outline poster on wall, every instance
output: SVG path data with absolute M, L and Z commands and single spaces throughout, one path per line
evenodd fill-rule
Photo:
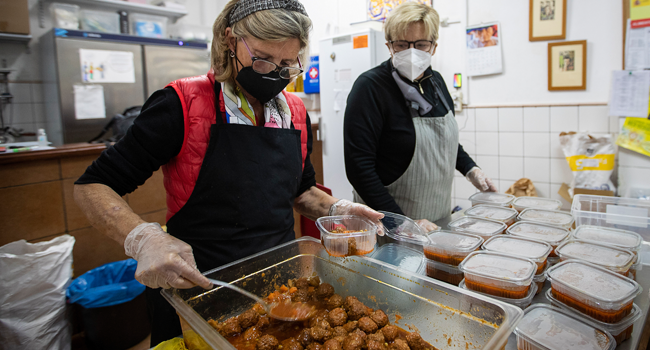
M 626 70 L 624 71 L 613 71 L 612 76 L 611 95 L 609 103 L 609 116 L 631 117 L 647 118 L 649 113 L 650 91 L 650 71 L 643 70 L 633 71 Z
M 557 40 L 566 38 L 566 14 L 567 0 L 530 0 L 529 11 L 529 41 Z
M 502 36 L 500 23 L 496 22 L 468 27 L 466 31 L 466 67 L 468 76 L 477 76 L 501 73 L 503 69 L 502 51 L 501 40 Z
M 79 49 L 82 82 L 93 83 L 135 83 L 134 57 L 132 52 L 104 50 L 99 50 Z
M 367 13 L 368 20 L 380 21 L 383 22 L 390 11 L 399 5 L 405 2 L 416 2 L 430 6 L 432 6 L 432 0 L 368 0 Z
M 634 29 L 646 27 L 650 27 L 650 0 L 630 0 L 630 12 L 631 28 Z
M 625 70 L 641 70 L 650 68 L 650 27 L 646 27 L 633 29 L 631 26 L 631 20 L 628 19 L 626 35 L 625 52 Z
M 548 90 L 552 91 L 561 90 L 586 90 L 586 84 L 587 45 L 586 40 L 581 41 L 575 41 L 551 43 L 548 44 Z

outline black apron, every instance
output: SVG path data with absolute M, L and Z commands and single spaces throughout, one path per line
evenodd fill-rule
M 295 238 L 293 212 L 293 204 L 302 176 L 302 159 L 300 138 L 301 130 L 280 129 L 223 123 L 219 105 L 220 83 L 215 83 L 216 122 L 211 127 L 209 144 L 193 191 L 188 201 L 167 223 L 167 229 L 170 234 L 192 246 L 195 259 L 199 270 L 206 271 L 287 242 Z M 160 289 L 146 288 L 150 315 L 152 319 L 152 346 L 181 334 L 179 319 L 174 309 L 160 294 Z

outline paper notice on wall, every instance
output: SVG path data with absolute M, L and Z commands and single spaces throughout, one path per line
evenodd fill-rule
M 650 71 L 629 71 L 613 71 L 612 78 L 611 95 L 609 105 L 610 108 L 609 115 L 614 116 L 647 118 L 650 99 Z
M 86 119 L 106 119 L 106 112 L 103 86 L 99 85 L 86 85 L 76 84 L 74 87 L 74 96 L 75 118 L 79 120 Z
M 502 38 L 501 27 L 499 23 L 493 23 L 491 24 L 483 24 L 478 26 L 468 27 L 466 31 L 466 66 L 468 76 L 476 76 L 500 73 L 503 71 L 503 66 L 501 40 Z
M 135 73 L 133 52 L 123 51 L 97 50 L 79 49 L 81 73 L 83 82 L 96 83 L 135 83 Z
M 635 29 L 631 29 L 630 20 L 628 20 L 626 36 L 625 55 L 625 69 L 630 70 L 638 70 L 650 68 L 650 27 L 646 27 Z

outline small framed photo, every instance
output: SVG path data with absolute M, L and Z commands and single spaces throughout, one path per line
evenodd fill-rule
M 557 90 L 586 90 L 587 44 L 586 40 L 581 41 L 557 42 L 548 44 L 548 90 L 552 91 Z
M 530 0 L 529 15 L 529 41 L 561 40 L 566 38 L 566 16 L 567 0 Z

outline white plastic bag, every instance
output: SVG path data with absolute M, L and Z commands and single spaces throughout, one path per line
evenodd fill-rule
M 72 252 L 75 241 L 74 236 L 62 235 L 49 241 L 31 244 L 23 240 L 10 243 L 0 247 L 0 347 L 7 350 L 20 349 L 71 349 L 71 328 L 66 315 L 66 288 L 72 278 Z
M 616 147 L 610 134 L 600 137 L 595 137 L 585 133 L 577 133 L 573 132 L 567 133 L 560 133 L 560 143 L 569 166 L 573 174 L 573 180 L 571 184 L 570 194 L 573 195 L 573 188 L 579 188 L 601 190 L 606 190 L 615 192 L 616 188 L 611 180 L 611 176 L 615 167 Z

